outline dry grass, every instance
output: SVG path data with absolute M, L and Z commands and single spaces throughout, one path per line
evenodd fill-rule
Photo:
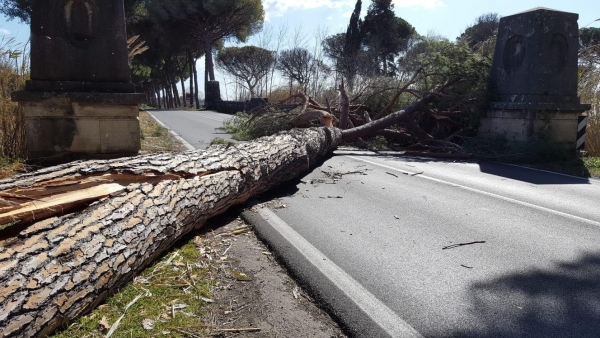
M 161 259 L 145 270 L 88 315 L 81 318 L 53 336 L 57 338 L 84 337 L 105 337 L 110 329 L 115 328 L 112 337 L 192 337 L 188 332 L 198 337 L 206 337 L 210 328 L 203 319 L 208 312 L 211 300 L 211 290 L 214 285 L 213 271 L 214 267 L 206 259 L 206 251 L 211 249 L 200 236 L 183 241 Z
M 24 126 L 22 115 L 16 103 L 11 102 L 11 92 L 23 89 L 28 76 L 29 67 L 28 44 L 20 45 L 15 43 L 14 39 L 3 37 L 0 40 L 0 177 L 5 177 L 15 171 L 20 165 L 20 159 L 25 158 L 25 149 Z
M 141 132 L 141 152 L 152 153 L 172 151 L 183 151 L 184 149 L 180 142 L 176 138 L 172 136 L 168 129 L 164 128 L 159 124 L 154 119 L 148 112 L 141 111 L 139 116 Z

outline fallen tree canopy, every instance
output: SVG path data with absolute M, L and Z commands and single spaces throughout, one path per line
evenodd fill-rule
M 207 219 L 224 212 L 229 208 L 307 171 L 309 167 L 335 149 L 341 140 L 341 130 L 333 128 L 314 128 L 292 131 L 233 146 L 220 146 L 201 151 L 143 156 L 116 160 L 76 162 L 14 177 L 0 182 L 0 218 L 3 224 L 17 222 L 0 231 L 0 331 L 4 337 L 30 337 L 48 335 L 65 323 L 90 311 L 112 292 L 173 245 L 181 237 L 204 224 Z

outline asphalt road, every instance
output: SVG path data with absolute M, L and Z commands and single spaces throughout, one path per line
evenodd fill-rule
M 294 273 L 306 283 L 358 337 L 467 337 L 480 338 L 513 337 L 600 337 L 600 181 L 579 178 L 502 164 L 485 162 L 475 163 L 439 161 L 360 151 L 338 150 L 333 157 L 297 182 L 288 185 L 279 190 L 280 207 L 262 211 L 256 222 L 257 230 L 283 258 Z M 190 143 L 203 148 L 214 136 L 214 129 L 226 117 L 213 112 L 152 112 Z
M 214 138 L 222 138 L 227 140 L 231 140 L 230 136 L 215 129 L 222 126 L 223 122 L 232 117 L 231 115 L 223 114 L 210 111 L 175 111 L 171 110 L 163 111 L 148 111 L 196 149 L 206 149 Z
M 495 163 L 460 163 L 415 159 L 355 151 L 337 151 L 334 156 L 285 193 L 294 195 L 280 199 L 285 207 L 274 209 L 274 213 L 336 266 L 340 268 L 397 316 L 398 322 L 411 327 L 425 337 L 600 337 L 600 182 Z

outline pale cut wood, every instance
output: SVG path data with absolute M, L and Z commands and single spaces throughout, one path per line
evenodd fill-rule
M 115 183 L 110 183 L 61 194 L 53 196 L 42 198 L 38 200 L 27 202 L 22 204 L 10 211 L 6 211 L 7 208 L 0 208 L 0 224 L 4 224 L 16 221 L 27 222 L 32 221 L 41 220 L 54 215 L 67 212 L 79 205 L 111 195 L 111 194 L 125 190 L 125 186 Z

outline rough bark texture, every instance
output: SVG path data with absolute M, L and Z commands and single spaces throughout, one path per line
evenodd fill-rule
M 54 196 L 76 192 L 82 194 L 85 189 L 94 189 L 97 193 L 83 202 L 48 207 L 45 213 L 34 215 L 0 232 L 0 331 L 3 337 L 21 337 L 44 336 L 68 321 L 83 315 L 187 233 L 202 226 L 207 219 L 308 170 L 310 165 L 336 148 L 341 139 L 341 130 L 320 128 L 293 131 L 234 146 L 222 146 L 203 151 L 143 156 L 118 160 L 80 162 L 49 168 L 0 182 L 0 191 L 5 202 L 0 212 L 5 213 L 37 199 L 52 200 Z

